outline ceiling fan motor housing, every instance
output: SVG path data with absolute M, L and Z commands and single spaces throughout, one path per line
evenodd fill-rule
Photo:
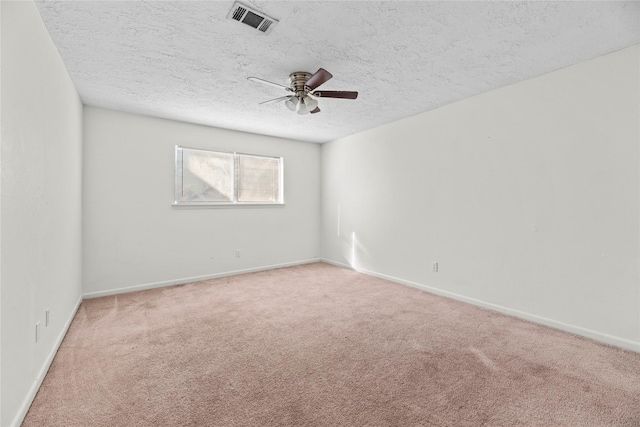
M 306 82 L 311 78 L 312 74 L 308 72 L 295 72 L 290 74 L 289 78 L 290 80 L 290 85 L 296 94 L 297 98 L 302 98 L 308 93 L 310 89 L 306 86 Z

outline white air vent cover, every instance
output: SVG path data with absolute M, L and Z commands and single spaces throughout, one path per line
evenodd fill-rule
M 246 24 L 264 34 L 268 34 L 278 21 L 266 15 L 240 3 L 236 2 L 233 6 L 227 17 L 229 19 L 237 21 Z

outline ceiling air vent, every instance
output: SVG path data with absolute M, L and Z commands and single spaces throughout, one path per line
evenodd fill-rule
M 254 9 L 236 2 L 233 6 L 227 17 L 229 19 L 243 23 L 267 35 L 273 27 L 278 23 L 278 20 L 272 18 Z

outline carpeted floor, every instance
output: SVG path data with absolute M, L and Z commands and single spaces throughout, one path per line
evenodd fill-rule
M 489 426 L 640 426 L 640 354 L 602 345 L 576 336 L 326 264 L 319 263 L 84 301 L 22 426 Z

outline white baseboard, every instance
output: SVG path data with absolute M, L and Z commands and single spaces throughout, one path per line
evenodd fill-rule
M 87 299 L 138 291 L 189 283 L 229 276 L 275 269 L 318 262 L 322 261 L 319 257 L 313 259 L 303 260 L 279 264 L 263 266 L 239 270 L 218 273 L 207 275 L 184 278 L 125 287 L 102 291 L 92 292 L 83 294 L 83 299 Z
M 73 320 L 82 301 L 82 298 L 79 298 L 63 327 L 45 361 L 27 394 L 24 400 L 12 422 L 10 427 L 19 427 L 23 421 L 50 367 L 61 344 Z
M 361 268 L 356 269 L 349 265 L 332 260 L 323 258 L 322 262 L 354 270 L 358 272 L 422 290 L 438 295 L 443 296 L 515 317 L 523 319 L 585 337 L 610 345 L 637 352 L 640 352 L 640 343 L 581 327 L 564 323 L 559 321 L 510 308 L 450 292 L 415 282 L 406 280 Z
M 350 269 L 355 271 L 357 270 L 350 265 L 346 264 L 336 261 L 328 259 L 322 258 L 321 261 L 325 263 L 340 267 Z

